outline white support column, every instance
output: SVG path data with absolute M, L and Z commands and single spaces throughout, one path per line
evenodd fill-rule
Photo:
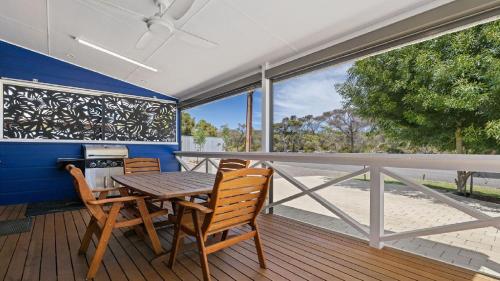
M 374 247 L 380 249 L 384 247 L 384 245 L 380 238 L 384 235 L 384 176 L 381 172 L 380 167 L 375 166 L 371 166 L 370 169 L 370 233 L 369 237 L 370 239 L 369 243 L 371 247 Z
M 268 65 L 267 63 L 262 66 L 262 97 L 261 120 L 261 129 L 262 135 L 261 146 L 262 152 L 270 152 L 272 144 L 272 111 L 273 107 L 272 98 L 272 84 L 271 80 L 266 78 L 266 70 Z
M 266 79 L 266 71 L 269 65 L 270 64 L 266 63 L 262 67 L 261 71 L 262 77 L 261 84 L 262 95 L 261 120 L 261 151 L 265 153 L 268 152 L 272 152 L 273 125 L 272 127 L 273 119 L 273 102 L 272 83 L 271 79 Z M 270 180 L 270 185 L 266 201 L 266 205 L 273 203 L 274 185 L 274 177 Z M 272 214 L 273 212 L 273 208 L 269 208 L 264 210 L 265 213 Z

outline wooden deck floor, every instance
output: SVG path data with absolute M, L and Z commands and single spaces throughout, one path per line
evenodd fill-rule
M 245 242 L 209 256 L 213 280 L 495 280 L 480 274 L 435 261 L 389 249 L 379 250 L 368 247 L 366 243 L 277 216 L 264 215 L 259 218 L 269 269 L 260 269 L 252 240 Z M 49 214 L 35 217 L 31 232 L 0 237 L 0 280 L 84 280 L 94 245 L 91 245 L 88 257 L 78 255 L 77 251 L 85 229 L 85 224 L 89 218 L 85 210 Z M 201 280 L 201 272 L 196 251 L 190 251 L 180 256 L 174 270 L 170 270 L 163 262 L 152 265 L 148 261 L 154 257 L 148 245 L 135 236 L 127 237 L 120 231 L 115 230 L 96 280 Z M 14 219 L 24 217 L 25 205 L 0 206 L 0 220 Z M 169 249 L 173 231 L 167 228 L 159 231 L 164 247 Z

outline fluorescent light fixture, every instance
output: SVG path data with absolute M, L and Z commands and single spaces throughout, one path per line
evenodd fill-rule
M 158 72 L 158 70 L 152 67 L 143 64 L 137 61 L 123 56 L 106 49 L 99 46 L 93 44 L 82 39 L 75 37 L 75 40 L 79 43 L 97 50 L 110 55 L 141 67 L 154 72 Z

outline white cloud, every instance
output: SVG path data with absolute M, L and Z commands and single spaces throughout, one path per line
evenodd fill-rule
M 326 111 L 341 107 L 341 97 L 335 90 L 334 84 L 344 82 L 347 76 L 347 71 L 352 64 L 351 62 L 306 74 L 276 83 L 274 89 L 274 118 L 277 123 L 283 118 L 291 115 L 304 116 L 310 114 L 315 115 L 319 115 Z

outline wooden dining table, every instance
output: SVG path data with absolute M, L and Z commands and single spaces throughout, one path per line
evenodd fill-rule
M 188 171 L 186 172 L 165 172 L 153 174 L 140 174 L 118 175 L 112 176 L 112 179 L 132 191 L 149 196 L 155 199 L 162 200 L 166 200 L 175 198 L 206 194 L 211 194 L 216 175 L 198 172 Z
M 216 175 L 198 172 L 188 171 L 186 172 L 166 172 L 150 174 L 139 174 L 117 175 L 112 176 L 113 180 L 130 190 L 150 197 L 153 199 L 161 201 L 172 200 L 181 197 L 186 197 L 196 195 L 211 194 L 212 192 Z M 176 220 L 176 216 L 170 213 L 167 220 L 154 223 L 155 228 L 160 228 L 170 226 L 174 224 Z M 165 254 L 154 259 L 154 262 L 165 261 L 170 250 L 166 250 Z M 186 246 L 195 250 L 196 243 L 191 243 Z M 132 229 L 127 235 L 132 235 L 133 231 Z

